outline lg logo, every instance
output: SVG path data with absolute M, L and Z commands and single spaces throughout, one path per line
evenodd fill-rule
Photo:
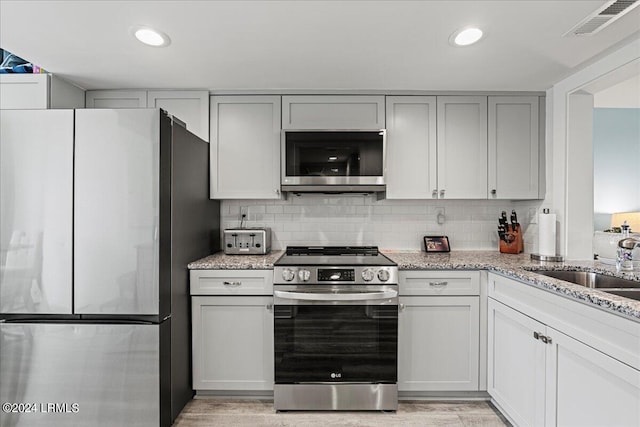
M 341 373 L 331 373 L 331 375 L 330 375 L 332 379 L 339 379 L 343 376 L 342 375 Z

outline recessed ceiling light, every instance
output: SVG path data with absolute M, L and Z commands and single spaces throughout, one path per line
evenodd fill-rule
M 149 27 L 141 26 L 133 27 L 132 30 L 133 35 L 141 42 L 147 45 L 155 47 L 165 47 L 169 45 L 171 41 L 168 35 L 162 32 Z
M 467 46 L 477 42 L 482 38 L 483 34 L 482 30 L 474 27 L 467 27 L 457 31 L 452 34 L 449 39 L 450 43 L 456 46 Z

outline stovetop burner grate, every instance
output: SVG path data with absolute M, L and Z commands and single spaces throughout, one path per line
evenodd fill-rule
M 377 246 L 287 246 L 286 251 L 286 255 L 291 256 L 341 256 L 345 255 L 358 256 L 378 256 L 379 252 Z

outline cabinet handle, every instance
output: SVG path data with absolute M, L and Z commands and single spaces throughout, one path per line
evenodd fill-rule
M 492 189 L 491 191 L 491 195 L 496 196 L 497 192 L 497 191 L 496 189 Z
M 267 303 L 266 308 L 269 312 L 273 312 L 273 304 L 268 304 Z
M 223 284 L 225 286 L 233 287 L 237 287 L 241 286 L 242 282 L 238 281 L 228 282 L 230 281 L 224 281 Z
M 275 194 L 280 195 L 280 189 L 276 189 L 274 190 Z
M 551 337 L 546 336 L 540 333 L 534 331 L 533 334 L 534 338 L 541 341 L 545 344 L 551 344 L 552 342 L 552 341 Z
M 438 194 L 437 189 L 434 189 L 432 192 L 432 196 L 433 198 L 437 198 Z
M 400 311 L 404 311 L 405 309 L 405 304 L 401 303 L 400 302 L 399 307 Z
M 434 287 L 444 287 L 448 285 L 448 282 L 446 281 L 442 281 L 438 282 L 429 282 L 429 286 Z
M 440 190 L 440 198 L 444 198 L 445 192 L 445 190 Z

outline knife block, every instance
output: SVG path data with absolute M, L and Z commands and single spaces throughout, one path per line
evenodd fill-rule
M 524 247 L 521 227 L 518 225 L 515 230 L 510 232 L 506 232 L 505 234 L 507 241 L 501 239 L 499 242 L 499 251 L 502 253 L 516 254 L 520 253 L 524 251 Z

